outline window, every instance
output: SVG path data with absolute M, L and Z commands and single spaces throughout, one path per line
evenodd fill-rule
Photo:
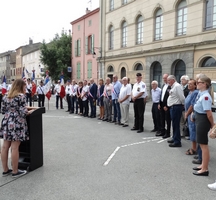
M 205 27 L 206 30 L 214 28 L 216 28 L 216 0 L 206 0 L 206 12 Z
M 152 82 L 154 80 L 158 81 L 158 86 L 160 87 L 161 86 L 162 78 L 162 67 L 160 63 L 159 62 L 155 62 L 153 65 L 152 69 L 153 73 L 151 74 L 153 74 L 152 78 Z
M 143 70 L 143 66 L 139 63 L 137 64 L 136 65 L 134 69 L 135 71 L 142 70 Z
M 122 24 L 122 47 L 126 47 L 127 45 L 127 23 L 124 21 Z
M 75 41 L 75 57 L 77 57 L 81 55 L 81 40 L 79 39 Z
M 89 20 L 89 26 L 93 25 L 92 24 L 92 20 Z
M 113 66 L 109 66 L 107 70 L 107 72 L 114 72 Z
M 80 25 L 78 25 L 78 31 L 80 31 Z
M 87 66 L 87 77 L 88 79 L 92 78 L 92 61 L 88 61 Z
M 215 59 L 211 57 L 206 57 L 208 58 L 205 58 L 201 65 L 201 67 L 216 67 L 216 60 Z
M 125 67 L 122 67 L 121 72 L 121 79 L 124 77 L 126 77 L 126 71 Z
M 143 23 L 143 17 L 141 16 L 139 16 L 137 20 L 137 39 L 136 44 L 142 44 L 143 42 L 143 25 L 144 21 Z
M 93 54 L 94 52 L 94 35 L 89 35 L 91 36 L 86 37 L 86 43 L 85 48 L 86 46 L 86 55 L 89 54 Z
M 114 47 L 114 29 L 112 25 L 109 29 L 109 43 L 108 47 L 109 45 L 109 50 L 112 50 Z
M 81 63 L 79 61 L 77 64 L 77 79 L 80 79 L 81 77 Z
M 183 2 L 182 0 L 178 6 L 177 15 L 177 35 L 184 35 L 186 34 L 187 26 L 187 4 L 186 0 L 183 0 Z
M 156 12 L 155 21 L 155 40 L 160 40 L 162 39 L 163 25 L 163 20 L 162 9 L 160 9 Z
M 114 10 L 114 0 L 110 0 L 110 11 Z
M 122 0 L 122 5 L 124 5 L 128 3 L 128 1 L 126 0 Z
M 184 62 L 185 61 L 180 60 L 178 61 L 177 62 L 175 66 L 174 74 L 176 78 L 177 81 L 180 82 L 181 75 L 182 77 L 185 73 L 186 75 L 186 66 Z

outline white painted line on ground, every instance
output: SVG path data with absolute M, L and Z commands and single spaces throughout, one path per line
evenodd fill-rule
M 125 145 L 120 146 L 122 147 L 122 148 L 135 145 L 147 143 L 145 142 L 151 142 L 151 140 L 147 140 L 147 141 L 138 142 Z
M 141 139 L 150 139 L 159 138 L 157 137 L 146 137 L 144 138 Z
M 161 140 L 161 138 L 157 138 L 152 140 L 150 141 L 156 141 Z
M 161 143 L 167 140 L 168 139 L 164 139 L 162 140 L 157 142 L 157 143 Z
M 107 160 L 103 165 L 104 166 L 108 165 L 111 160 L 115 155 L 120 148 L 121 147 L 117 147 L 114 151 L 109 157 Z

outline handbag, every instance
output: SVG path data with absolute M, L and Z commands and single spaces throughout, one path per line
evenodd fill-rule
M 183 135 L 185 136 L 189 136 L 189 130 L 187 120 L 185 120 L 182 131 L 183 131 Z

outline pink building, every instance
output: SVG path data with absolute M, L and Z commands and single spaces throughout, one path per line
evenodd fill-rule
M 99 42 L 99 13 L 100 9 L 98 8 L 90 12 L 87 8 L 86 10 L 86 14 L 83 16 L 72 22 L 71 21 L 72 29 L 72 79 L 76 80 L 77 82 L 81 80 L 93 78 L 97 84 L 98 78 L 98 67 L 97 58 L 100 53 Z M 94 54 L 98 54 L 95 57 Z

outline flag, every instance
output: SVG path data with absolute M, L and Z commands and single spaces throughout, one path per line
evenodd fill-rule
M 64 98 L 66 94 L 65 91 L 64 84 L 64 80 L 63 75 L 61 75 L 60 80 L 61 89 L 60 92 L 60 97 L 63 98 Z
M 5 95 L 7 92 L 6 83 L 6 79 L 5 74 L 3 78 L 2 89 L 2 95 Z
M 44 92 L 44 93 L 48 99 L 49 100 L 50 100 L 51 94 L 50 87 L 51 89 L 51 80 L 49 78 L 48 72 L 45 73 L 47 74 L 44 83 L 45 81 Z
M 35 78 L 35 70 L 32 70 L 32 80 L 36 79 Z
M 25 73 L 24 69 L 25 71 L 25 67 L 23 67 L 22 76 L 22 78 L 25 82 L 26 80 Z
M 31 95 L 34 96 L 36 92 L 36 88 L 37 88 L 35 83 L 33 81 L 32 84 L 32 91 Z
M 27 69 L 25 69 L 27 74 L 28 74 L 29 77 L 30 74 Z

